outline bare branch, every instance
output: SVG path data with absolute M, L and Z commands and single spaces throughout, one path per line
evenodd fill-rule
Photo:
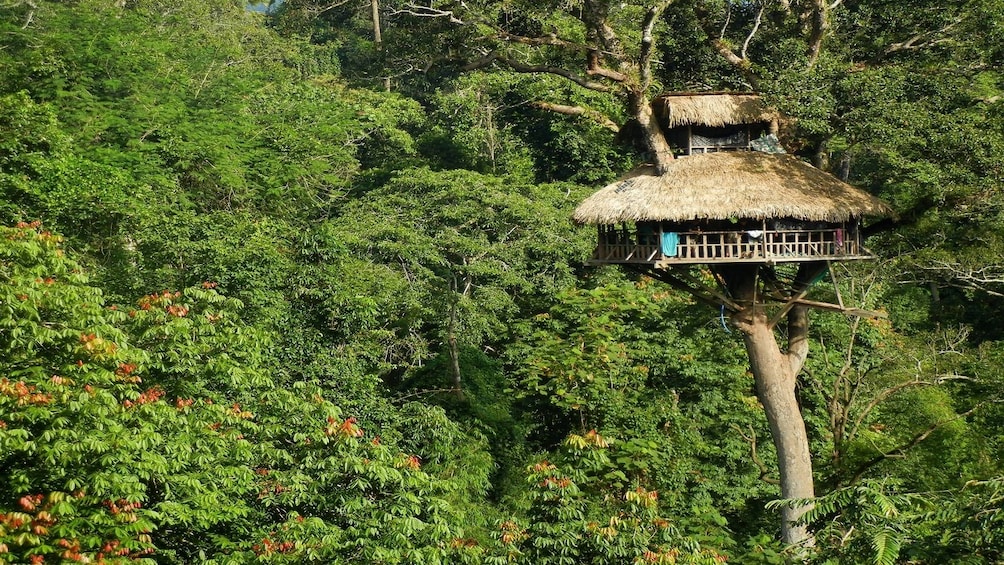
M 909 381 L 905 381 L 889 387 L 883 390 L 874 397 L 872 399 L 858 415 L 848 436 L 852 438 L 856 436 L 868 415 L 883 401 L 894 394 L 907 388 L 918 386 L 932 386 L 937 383 L 915 379 Z
M 731 2 L 728 2 L 726 15 L 725 22 L 724 22 L 719 35 L 719 40 L 724 40 L 726 31 L 729 25 L 731 20 L 732 6 Z
M 439 18 L 447 18 L 452 23 L 460 25 L 466 25 L 462 19 L 455 15 L 454 11 L 437 9 L 430 6 L 423 6 L 412 3 L 408 3 L 405 9 L 397 10 L 393 10 L 389 12 L 389 16 L 396 16 L 400 14 L 405 14 L 418 17 Z
M 841 446 L 845 437 L 846 426 L 849 419 L 850 400 L 852 395 L 851 390 L 852 386 L 848 375 L 853 367 L 853 356 L 862 317 L 855 317 L 852 323 L 843 365 L 833 383 L 833 390 L 828 405 L 830 416 L 830 430 L 833 435 L 834 446 L 833 461 L 840 459 Z M 861 379 L 853 386 L 858 387 Z M 825 344 L 823 350 L 825 354 Z
M 6 1 L 0 3 L 0 7 L 7 9 L 14 9 L 23 6 L 27 6 L 28 12 L 25 17 L 25 21 L 21 28 L 23 30 L 27 29 L 32 24 L 34 20 L 35 13 L 38 8 L 37 3 L 33 0 L 20 0 L 12 2 Z
M 748 46 L 757 32 L 762 22 L 762 18 L 766 8 L 766 2 L 762 3 L 759 11 L 755 19 L 754 25 L 744 42 L 742 48 L 740 55 L 742 60 L 748 60 Z
M 323 8 L 314 8 L 309 10 L 309 13 L 316 16 L 346 4 L 352 0 L 341 0 L 328 5 Z
M 584 108 L 580 106 L 573 106 L 561 105 L 541 101 L 533 103 L 533 105 L 542 109 L 570 116 L 582 116 L 594 120 L 604 127 L 616 133 L 620 130 L 619 126 L 607 117 L 597 111 Z
M 639 64 L 641 81 L 641 87 L 644 91 L 651 85 L 651 62 L 654 42 L 653 35 L 654 28 L 660 14 L 671 4 L 673 0 L 667 0 L 655 6 L 651 7 L 647 13 L 643 22 L 642 31 L 641 48 L 639 60 Z
M 757 447 L 757 436 L 752 426 L 749 426 L 750 435 L 748 436 L 737 426 L 733 424 L 729 426 L 740 435 L 745 440 L 750 443 L 750 449 L 751 459 L 760 471 L 759 479 L 769 484 L 776 485 L 781 484 L 778 479 L 771 477 L 767 468 L 758 454 Z
M 599 66 L 593 66 L 587 70 L 587 74 L 591 76 L 600 76 L 616 82 L 627 82 L 630 77 L 626 74 Z
M 476 70 L 483 69 L 492 66 L 498 58 L 497 53 L 491 52 L 481 58 L 473 61 L 472 61 L 463 66 L 462 70 L 466 72 Z
M 407 399 L 418 396 L 424 396 L 443 393 L 456 393 L 456 388 L 439 388 L 437 389 L 426 389 L 399 396 L 392 399 L 393 402 L 402 402 Z
M 528 65 L 500 56 L 495 51 L 488 55 L 463 67 L 464 72 L 487 67 L 496 62 L 506 65 L 515 72 L 533 74 L 550 74 L 564 78 L 584 88 L 600 92 L 611 92 L 613 88 L 593 81 L 561 68 L 538 65 Z
M 948 424 L 963 418 L 967 417 L 983 406 L 986 403 L 979 403 L 968 411 L 958 414 L 951 418 L 936 423 L 898 447 L 888 452 L 879 455 L 871 459 L 860 465 L 851 479 L 847 484 L 854 484 L 871 468 L 887 459 L 901 457 L 905 454 L 905 452 L 919 444 L 940 428 Z
M 491 38 L 510 43 L 516 43 L 531 46 L 552 46 L 572 49 L 578 51 L 587 51 L 591 48 L 585 45 L 561 38 L 553 34 L 535 37 L 523 36 L 498 29 L 498 33 Z
M 997 286 L 1004 287 L 1004 265 L 994 264 L 984 266 L 980 268 L 968 268 L 956 263 L 936 260 L 927 265 L 919 266 L 922 271 L 939 275 L 948 285 L 956 288 L 980 291 L 992 296 L 1004 297 L 1004 291 L 994 290 Z M 918 282 L 915 280 L 906 280 L 900 282 Z
M 899 51 L 916 50 L 925 48 L 942 43 L 947 42 L 948 38 L 936 38 L 948 32 L 961 22 L 961 19 L 957 19 L 937 30 L 931 30 L 917 33 L 905 41 L 894 43 L 887 47 L 878 58 L 884 57 Z
M 739 69 L 742 75 L 748 82 L 751 87 L 755 90 L 759 90 L 759 81 L 755 74 L 751 71 L 751 66 L 748 60 L 742 58 L 733 51 L 726 41 L 717 39 L 711 41 L 711 47 L 716 51 L 728 62 Z

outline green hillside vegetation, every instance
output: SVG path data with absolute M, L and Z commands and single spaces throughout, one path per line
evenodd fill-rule
M 0 5 L 0 426 L 0 563 L 343 563 L 347 564 L 1000 563 L 1004 556 L 1004 74 L 1004 0 L 966 2 L 641 0 L 409 2 L 285 0 L 264 13 L 228 0 L 1 0 Z M 643 146 L 647 101 L 663 91 L 755 90 L 792 118 L 781 135 L 792 153 L 890 202 L 899 220 L 867 242 L 880 260 L 836 267 L 836 278 L 813 291 L 889 315 L 877 320 L 814 312 L 811 352 L 797 386 L 815 464 L 816 506 L 806 515 L 816 546 L 787 548 L 779 539 L 777 459 L 742 342 L 718 312 L 660 282 L 613 268 L 585 268 L 596 232 L 569 221 L 573 208 L 597 188 L 650 157 Z

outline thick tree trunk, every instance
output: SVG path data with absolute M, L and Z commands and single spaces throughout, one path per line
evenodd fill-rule
M 645 144 L 648 149 L 652 154 L 652 160 L 658 175 L 664 174 L 674 158 L 671 148 L 660 126 L 649 101 L 642 93 L 635 93 L 630 96 L 629 104 L 633 113 L 641 128 Z
M 808 354 L 808 308 L 796 305 L 787 313 L 788 329 L 788 348 L 783 353 L 765 311 L 757 302 L 757 268 L 737 267 L 721 271 L 730 293 L 744 308 L 732 315 L 732 323 L 742 332 L 756 386 L 757 396 L 764 407 L 777 453 L 782 497 L 786 499 L 813 498 L 814 491 L 811 455 L 805 426 L 796 395 L 796 379 Z M 807 528 L 793 524 L 811 507 L 803 505 L 782 510 L 781 529 L 783 541 L 789 544 L 812 545 L 813 539 Z M 818 266 L 802 265 L 793 290 L 799 290 L 818 274 Z
M 789 315 L 789 350 L 787 354 L 781 352 L 772 329 L 764 315 L 754 315 L 741 326 L 759 398 L 765 410 L 778 457 L 782 498 L 812 498 L 814 493 L 811 457 L 807 435 L 795 392 L 796 377 L 807 352 L 807 342 L 801 329 L 806 327 L 807 314 L 804 308 L 796 308 Z M 790 544 L 811 543 L 811 536 L 805 527 L 794 524 L 810 506 L 805 505 L 782 509 L 782 540 Z

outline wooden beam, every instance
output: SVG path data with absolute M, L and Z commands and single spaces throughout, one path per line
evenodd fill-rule
M 684 280 L 696 286 L 706 288 L 707 292 L 719 300 L 719 304 L 723 304 L 733 311 L 739 311 L 743 308 L 720 291 L 708 288 L 700 281 L 688 273 L 681 272 L 676 275 Z M 718 281 L 717 276 L 716 277 L 716 281 Z
M 672 273 L 665 269 L 659 269 L 636 264 L 625 264 L 624 266 L 633 271 L 653 278 L 667 284 L 692 296 L 701 302 L 716 308 L 724 306 L 731 312 L 737 312 L 743 309 L 739 304 L 715 289 L 709 288 L 702 282 L 687 273 L 678 272 Z M 769 327 L 774 327 L 787 312 L 796 305 L 827 311 L 838 312 L 854 316 L 870 318 L 889 318 L 886 313 L 848 307 L 841 304 L 836 304 L 804 299 L 810 288 L 805 288 L 793 297 L 785 297 L 768 293 L 768 297 L 785 303 L 781 310 L 773 316 L 769 323 Z
M 806 296 L 813 285 L 816 281 L 829 266 L 829 262 L 822 264 L 804 263 L 800 265 L 799 269 L 792 283 L 792 291 L 799 290 L 796 294 L 780 301 L 786 302 L 781 308 L 768 322 L 768 327 L 772 328 L 802 299 Z
M 802 299 L 808 294 L 810 287 L 806 287 L 793 297 L 786 302 L 776 314 L 772 317 L 768 323 L 769 328 L 773 329 L 778 322 Z
M 646 269 L 636 265 L 624 265 L 629 269 L 641 274 L 648 276 L 665 283 L 694 297 L 700 301 L 715 308 L 722 306 L 721 302 L 717 301 L 713 295 L 707 292 L 702 292 L 702 288 L 695 288 L 669 274 L 667 271 L 659 269 Z
M 795 303 L 816 309 L 839 312 L 850 315 L 862 317 L 887 319 L 889 315 L 883 312 L 879 312 L 855 308 L 846 307 L 835 304 L 802 299 L 794 300 Z
M 838 282 L 836 279 L 834 271 L 833 271 L 831 262 L 827 260 L 827 267 L 831 281 L 833 285 L 837 300 L 837 302 L 842 308 L 844 305 L 840 291 Z

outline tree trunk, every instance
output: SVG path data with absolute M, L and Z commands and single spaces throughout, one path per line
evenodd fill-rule
M 760 289 L 762 272 L 776 280 L 776 275 L 768 265 L 735 264 L 711 266 L 715 277 L 731 297 L 729 303 L 739 310 L 732 312 L 731 321 L 742 333 L 756 387 L 757 396 L 764 408 L 777 454 L 782 499 L 814 499 L 814 487 L 811 454 L 807 433 L 796 395 L 796 381 L 808 355 L 808 306 L 791 302 L 787 306 L 787 351 L 782 351 L 764 306 Z M 814 546 L 814 538 L 807 527 L 795 524 L 812 506 L 812 502 L 781 508 L 781 538 L 787 544 L 806 547 Z M 827 263 L 808 262 L 800 264 L 797 274 L 782 294 L 791 297 L 799 297 L 801 292 L 809 288 L 827 269 Z
M 450 368 L 454 391 L 458 400 L 463 401 L 465 398 L 462 385 L 462 375 L 459 362 L 459 348 L 456 336 L 457 314 L 457 301 L 460 298 L 455 298 L 455 300 L 451 305 L 447 341 L 448 351 L 450 359 Z
M 778 460 L 782 499 L 814 498 L 814 489 L 811 456 L 805 425 L 799 407 L 795 389 L 797 375 L 801 370 L 808 353 L 808 308 L 796 305 L 787 313 L 788 329 L 788 350 L 782 353 L 773 328 L 769 324 L 767 314 L 757 302 L 757 268 L 735 267 L 721 272 L 729 291 L 744 308 L 732 315 L 732 323 L 742 332 L 756 386 L 757 395 L 765 410 Z M 806 527 L 793 524 L 812 506 L 802 505 L 782 508 L 781 525 L 782 540 L 789 544 L 812 545 L 814 540 Z M 818 266 L 803 265 L 799 270 L 792 290 L 801 289 L 818 274 Z
M 380 16 L 379 0 L 371 0 L 371 13 L 373 26 L 374 42 L 375 45 L 378 50 L 382 50 L 382 36 Z
M 451 374 L 453 382 L 454 392 L 458 400 L 463 401 L 465 397 L 462 386 L 462 381 L 459 360 L 459 350 L 455 334 L 453 333 L 451 328 L 451 332 L 448 338 L 448 345 L 451 368 Z
M 809 8 L 809 12 L 805 15 L 809 20 L 809 24 L 810 32 L 808 40 L 808 56 L 809 68 L 815 65 L 821 52 L 822 44 L 829 27 L 829 13 L 828 0 L 811 0 Z
M 675 158 L 655 115 L 650 102 L 643 93 L 631 93 L 629 103 L 630 109 L 641 127 L 644 143 L 652 155 L 652 160 L 658 175 L 663 175 Z
M 796 377 L 805 358 L 803 351 L 807 351 L 807 342 L 802 333 L 798 338 L 799 330 L 806 327 L 807 315 L 805 308 L 797 307 L 789 313 L 789 350 L 787 354 L 781 352 L 772 329 L 768 325 L 766 315 L 756 314 L 741 326 L 759 399 L 764 407 L 778 457 L 782 498 L 812 498 L 814 494 L 811 457 L 807 435 L 795 392 Z M 794 524 L 811 506 L 804 505 L 782 508 L 782 540 L 790 544 L 811 544 L 812 538 L 805 527 Z M 795 344 L 791 340 L 792 330 L 796 332 Z

